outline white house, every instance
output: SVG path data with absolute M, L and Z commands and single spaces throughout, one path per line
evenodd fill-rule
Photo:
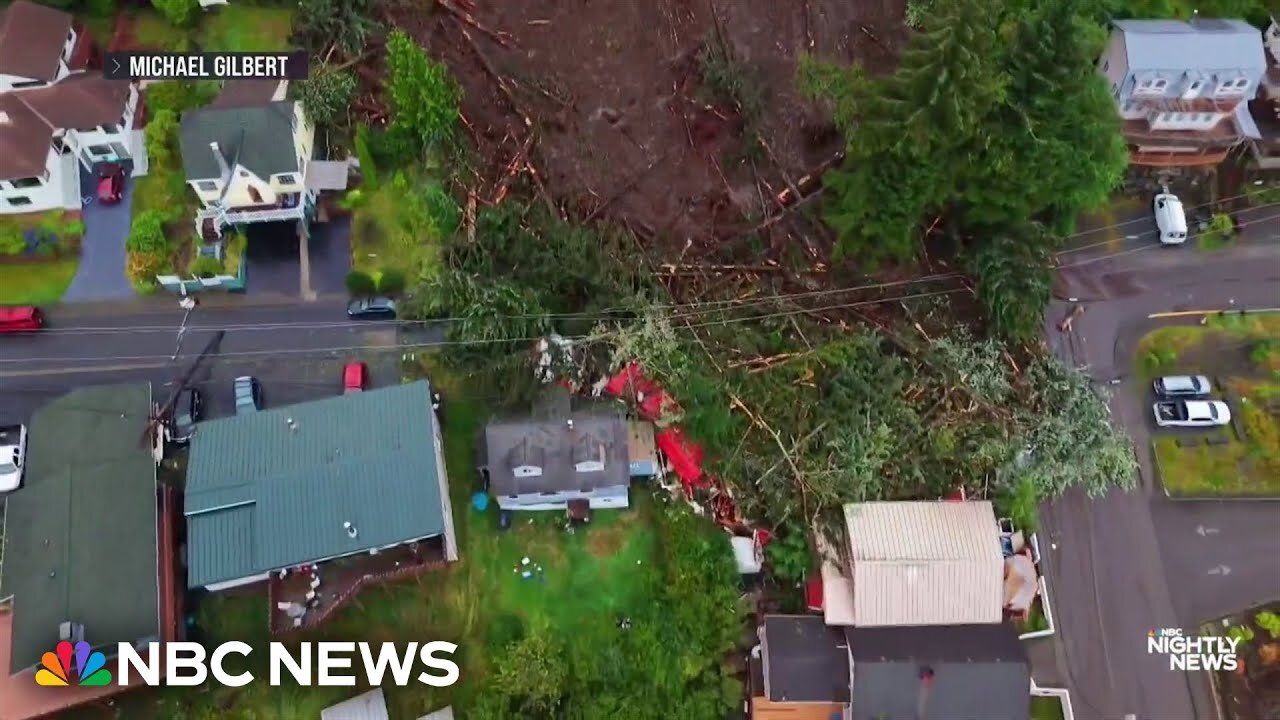
M 141 112 L 139 93 L 135 84 L 105 80 L 100 73 L 81 71 L 88 52 L 88 36 L 75 30 L 68 14 L 23 0 L 19 0 L 0 13 L 0 213 L 9 214 L 44 211 L 61 208 L 78 210 L 81 206 L 80 167 L 93 172 L 99 165 L 130 160 L 143 151 L 133 131 Z
M 1253 99 L 1267 70 L 1261 32 L 1244 21 L 1198 18 L 1188 22 L 1172 20 L 1115 20 L 1111 36 L 1098 68 L 1107 81 L 1124 124 L 1122 129 L 1130 147 L 1132 164 L 1151 167 L 1209 166 L 1221 162 L 1232 147 L 1247 140 L 1248 100 Z
M 240 81 L 226 83 L 218 98 L 208 107 L 185 113 L 181 119 L 180 142 L 185 175 L 190 186 L 203 205 L 196 218 L 196 230 L 210 241 L 221 236 L 226 226 L 293 220 L 303 222 L 312 217 L 318 189 L 307 184 L 314 146 L 315 130 L 299 102 L 284 100 L 286 84 L 272 81 Z

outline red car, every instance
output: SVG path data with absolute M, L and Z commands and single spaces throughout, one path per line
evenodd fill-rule
M 348 394 L 358 392 L 362 392 L 366 387 L 368 379 L 368 370 L 366 364 L 362 362 L 348 362 L 343 369 L 343 390 L 344 394 Z
M 16 333 L 38 331 L 44 327 L 44 318 L 42 313 L 38 308 L 30 306 L 15 306 L 13 307 L 0 307 L 0 334 L 7 333 Z
M 100 203 L 106 205 L 116 204 L 121 201 L 125 182 L 125 175 L 122 167 L 115 164 L 109 164 L 104 167 L 99 179 L 97 191 L 97 198 Z

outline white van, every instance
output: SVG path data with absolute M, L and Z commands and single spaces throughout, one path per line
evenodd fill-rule
M 1154 198 L 1154 212 L 1157 225 L 1160 235 L 1160 243 L 1166 245 L 1176 245 L 1184 243 L 1187 238 L 1187 225 L 1183 205 L 1176 195 L 1164 191 Z

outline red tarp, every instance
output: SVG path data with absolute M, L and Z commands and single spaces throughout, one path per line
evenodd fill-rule
M 637 411 L 642 418 L 652 422 L 657 422 L 663 418 L 678 415 L 681 411 L 679 406 L 675 399 L 660 388 L 656 388 L 651 391 L 645 392 L 643 400 L 638 404 Z
M 695 485 L 704 475 L 701 465 L 703 454 L 702 448 L 688 439 L 678 427 L 669 427 L 659 431 L 655 437 L 656 444 L 682 482 L 688 485 Z
M 820 575 L 815 575 L 807 580 L 805 587 L 805 595 L 807 608 L 813 612 L 822 612 L 824 609 L 824 591 L 822 579 Z
M 649 393 L 659 389 L 656 383 L 644 376 L 638 364 L 633 361 L 629 363 L 618 373 L 607 382 L 604 388 L 605 392 L 616 397 L 622 397 L 625 393 L 633 401 L 637 393 Z

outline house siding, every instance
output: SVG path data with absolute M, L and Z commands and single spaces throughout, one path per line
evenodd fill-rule
M 511 510 L 550 510 L 565 509 L 570 500 L 587 499 L 592 509 L 617 509 L 629 507 L 629 486 L 622 485 L 596 489 L 590 492 L 566 491 L 551 493 L 531 493 L 514 496 L 497 496 L 499 507 Z

